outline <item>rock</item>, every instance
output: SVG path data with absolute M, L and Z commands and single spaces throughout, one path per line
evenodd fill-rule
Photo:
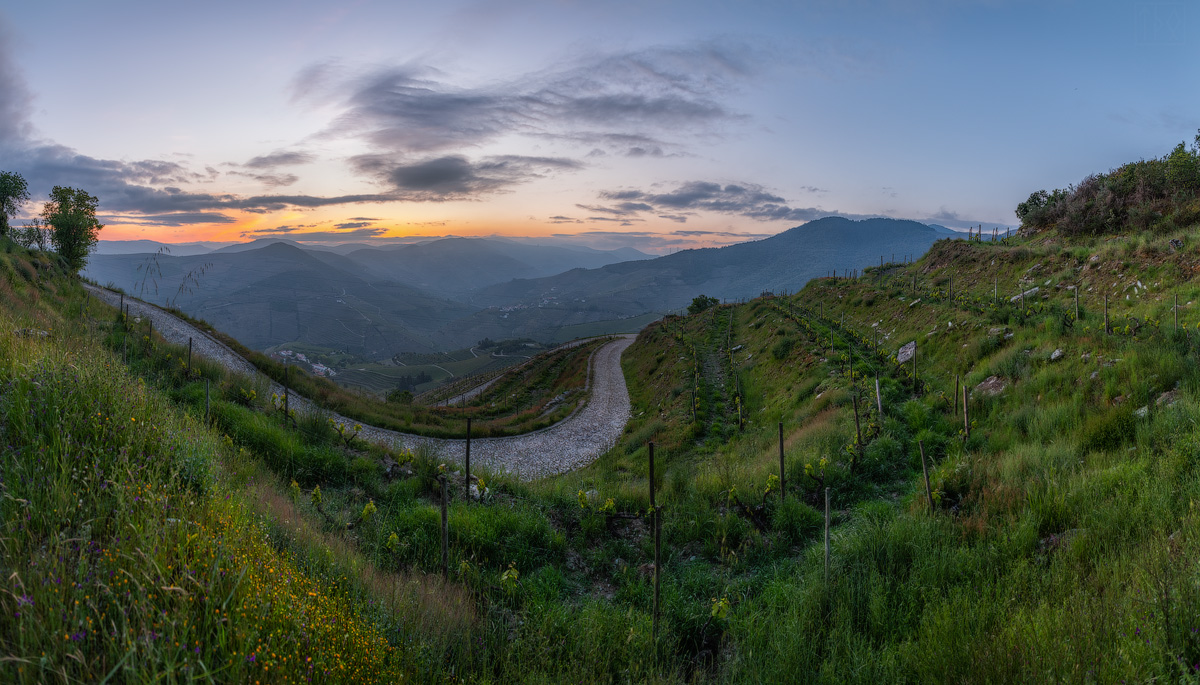
M 1134 411 L 1134 415 L 1140 418 L 1145 418 L 1148 414 L 1148 406 L 1144 406 Z
M 1117 406 L 1123 405 L 1127 398 L 1123 395 L 1118 395 L 1112 399 L 1112 405 Z
M 1090 257 L 1089 261 L 1092 262 L 1096 262 L 1099 260 L 1099 256 L 1094 254 Z
M 915 300 L 908 305 L 911 309 L 912 306 L 914 306 L 920 302 L 921 301 L 919 298 Z
M 1060 348 L 1054 350 L 1051 355 L 1050 358 L 1051 361 L 1057 361 L 1064 356 L 1063 350 Z
M 1004 337 L 1006 339 L 1010 339 L 1014 337 L 1014 333 L 1008 332 L 1010 333 L 1006 333 Z
M 44 330 L 29 328 L 22 328 L 13 332 L 17 337 L 26 338 L 41 338 L 45 339 L 50 337 L 50 333 Z
M 1156 399 L 1155 406 L 1171 406 L 1178 400 L 1179 392 L 1178 390 L 1172 390 L 1163 393 Z
M 989 328 L 988 336 L 996 336 L 1001 335 L 1009 331 L 1006 327 L 995 327 L 990 329 Z
M 1027 298 L 1033 295 L 1038 293 L 1040 288 L 1037 286 L 1025 291 L 1019 295 L 1014 296 L 1010 298 L 1010 302 L 1016 302 L 1024 297 Z
M 953 329 L 954 327 L 954 325 L 952 321 L 947 321 L 947 326 L 949 329 Z
M 902 364 L 911 360 L 916 353 L 916 341 L 912 341 L 899 348 L 897 355 L 897 362 Z
M 1168 244 L 1169 248 L 1169 253 L 1173 253 L 1178 250 L 1182 249 L 1183 245 L 1182 241 L 1178 239 L 1171 239 Z
M 1090 376 L 1090 378 L 1094 380 L 1098 377 L 1099 373 L 1098 371 L 1094 371 Z
M 995 396 L 1000 394 L 1006 389 L 1007 385 L 1006 381 L 997 376 L 990 376 L 975 387 L 973 394 L 985 396 Z

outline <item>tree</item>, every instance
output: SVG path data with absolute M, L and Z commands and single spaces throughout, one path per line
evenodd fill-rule
M 718 298 L 702 295 L 694 298 L 688 309 L 689 314 L 697 314 L 719 304 Z
M 48 249 L 50 241 L 50 230 L 47 224 L 40 218 L 34 217 L 21 228 L 13 228 L 10 233 L 18 243 L 29 249 L 35 249 L 44 252 Z
M 95 216 L 98 199 L 82 190 L 67 187 L 55 186 L 50 193 L 50 201 L 44 205 L 42 213 L 43 219 L 52 229 L 51 240 L 57 253 L 65 259 L 70 269 L 78 272 L 86 263 L 87 257 L 98 241 L 98 235 L 103 226 L 99 224 Z
M 18 173 L 0 171 L 0 236 L 6 235 L 9 231 L 8 218 L 17 214 L 21 205 L 28 201 L 30 197 L 26 180 Z

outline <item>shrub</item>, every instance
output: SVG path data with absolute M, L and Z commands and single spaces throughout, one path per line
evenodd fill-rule
M 1099 451 L 1109 451 L 1120 447 L 1128 440 L 1133 437 L 1136 430 L 1136 425 L 1132 411 L 1128 406 L 1121 406 L 1112 409 L 1105 413 L 1089 417 L 1085 424 L 1081 435 L 1080 444 L 1082 452 Z
M 795 345 L 795 339 L 786 336 L 772 347 L 772 356 L 777 360 L 783 360 L 789 357 Z
M 805 503 L 795 498 L 786 498 L 774 508 L 772 520 L 772 528 L 787 545 L 797 545 L 816 535 L 821 528 L 823 520 L 821 514 Z

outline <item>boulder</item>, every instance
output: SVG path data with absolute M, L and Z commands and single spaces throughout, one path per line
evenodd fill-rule
M 899 348 L 897 355 L 897 361 L 902 364 L 911 360 L 916 353 L 916 341 L 912 341 Z
M 1007 386 L 1007 382 L 999 377 L 994 375 L 989 377 L 975 387 L 973 394 L 983 396 L 996 396 L 1003 392 Z
M 1060 348 L 1054 350 L 1051 355 L 1050 358 L 1051 361 L 1057 361 L 1062 358 L 1064 354 L 1063 350 Z
M 1155 406 L 1171 406 L 1178 400 L 1179 392 L 1178 390 L 1172 390 L 1163 393 L 1156 399 Z
M 1027 298 L 1038 293 L 1040 288 L 1036 286 L 1028 290 L 1027 290 L 1020 294 L 1010 298 L 1010 302 L 1016 302 L 1024 297 Z

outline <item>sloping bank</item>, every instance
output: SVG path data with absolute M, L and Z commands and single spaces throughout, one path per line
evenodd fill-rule
M 595 352 L 589 364 L 590 397 L 585 405 L 566 419 L 545 429 L 517 436 L 471 440 L 471 466 L 510 473 L 523 480 L 531 480 L 563 473 L 586 466 L 612 447 L 621 435 L 630 416 L 630 400 L 620 364 L 621 353 L 632 344 L 635 336 L 626 334 L 603 346 Z M 193 341 L 193 353 L 214 360 L 231 371 L 265 377 L 251 364 L 225 345 L 189 323 L 160 308 L 126 295 L 124 301 L 131 315 L 149 318 L 162 337 L 173 344 L 187 345 L 189 338 Z M 371 426 L 317 407 L 306 398 L 292 394 L 291 405 L 301 412 L 325 411 L 338 423 L 362 426 L 361 438 L 390 445 L 399 450 L 428 446 L 440 459 L 461 464 L 465 460 L 466 440 L 429 438 Z M 87 288 L 94 296 L 115 307 L 121 303 L 121 294 L 88 284 Z M 283 387 L 269 380 L 273 393 L 283 393 Z

